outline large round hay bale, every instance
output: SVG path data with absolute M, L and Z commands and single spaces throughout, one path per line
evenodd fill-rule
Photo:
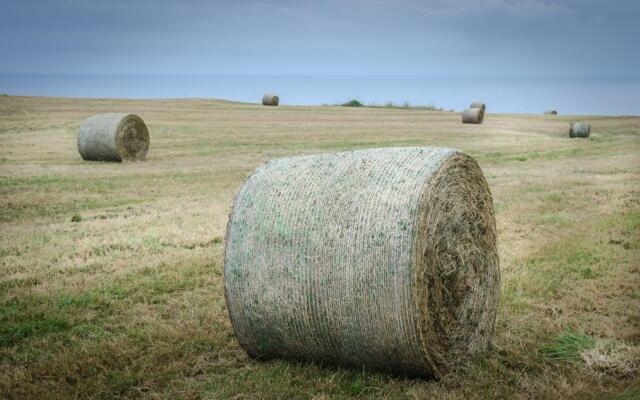
M 486 107 L 485 103 L 481 102 L 472 102 L 469 108 L 478 108 L 482 109 L 482 112 L 485 113 L 486 111 Z
M 233 327 L 240 344 L 252 356 L 259 358 L 288 358 L 384 369 L 396 372 L 438 377 L 448 372 L 475 353 L 487 349 L 493 333 L 499 290 L 499 272 L 495 222 L 491 194 L 480 168 L 472 158 L 455 150 L 438 148 L 384 148 L 274 160 L 256 169 L 244 184 L 235 198 L 226 233 L 224 268 L 225 296 Z
M 555 110 L 548 110 L 543 112 L 545 113 L 543 114 L 550 115 L 556 115 L 559 113 Z
M 78 135 L 78 151 L 84 160 L 118 161 L 127 160 L 143 160 L 147 153 L 150 143 L 149 132 L 143 120 L 135 114 L 119 113 L 107 113 L 92 116 L 86 119 L 80 128 Z
M 274 95 L 267 94 L 265 95 L 264 95 L 262 100 L 262 104 L 266 106 L 278 106 L 279 104 L 279 97 Z
M 579 122 L 575 123 L 571 123 L 570 126 L 570 130 L 569 135 L 571 138 L 578 137 L 582 137 L 584 138 L 589 137 L 590 133 L 590 124 L 588 123 L 582 122 Z
M 480 108 L 471 108 L 469 109 L 465 109 L 462 113 L 462 122 L 470 124 L 482 124 L 484 119 L 484 111 Z

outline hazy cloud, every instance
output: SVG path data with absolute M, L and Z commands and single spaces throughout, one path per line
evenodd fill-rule
M 114 0 L 0 1 L 0 51 L 3 56 L 0 72 L 173 73 L 306 74 L 421 74 L 610 75 L 637 75 L 639 26 L 640 2 L 623 0 L 613 3 L 603 0 L 399 0 L 392 2 L 380 0 L 350 0 L 302 1 L 287 0 L 219 2 L 200 0 Z

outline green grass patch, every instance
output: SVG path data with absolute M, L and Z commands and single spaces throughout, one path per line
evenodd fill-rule
M 145 238 L 142 243 L 152 254 L 157 254 L 162 252 L 163 245 L 159 239 L 154 237 L 148 237 L 150 238 Z
M 513 316 L 526 314 L 531 307 L 531 303 L 530 290 L 518 282 L 507 282 L 503 282 L 500 296 L 501 300 L 499 303 L 500 312 L 506 315 Z
M 541 352 L 545 355 L 546 358 L 556 361 L 573 362 L 578 362 L 580 355 L 583 351 L 593 348 L 595 345 L 595 339 L 589 335 L 581 334 L 567 328 L 562 332 L 552 341 L 541 348 Z
M 629 292 L 629 297 L 635 300 L 640 300 L 640 288 L 633 289 L 630 294 Z
M 363 395 L 366 393 L 371 394 L 380 390 L 380 388 L 376 387 L 369 386 L 367 381 L 357 376 L 353 381 L 347 383 L 345 392 L 352 396 L 358 397 Z
M 71 218 L 72 222 L 79 222 L 83 219 L 77 212 L 106 208 L 110 208 L 142 204 L 152 201 L 154 198 L 147 197 L 141 198 L 101 197 L 103 198 L 97 198 L 81 199 L 69 201 L 63 205 L 55 202 L 48 203 L 42 202 L 35 203 L 9 204 L 5 206 L 2 213 L 0 213 L 0 222 L 11 222 L 29 220 L 36 218 L 54 218 L 64 214 L 73 213 Z M 76 220 L 80 216 L 80 221 Z
M 497 200 L 494 203 L 494 212 L 496 215 L 501 213 L 508 209 L 509 205 L 505 202 Z
M 74 336 L 85 337 L 103 336 L 105 332 L 103 326 L 109 316 L 113 314 L 113 301 L 124 298 L 118 291 L 111 288 L 97 288 L 87 292 L 81 293 L 57 292 L 50 295 L 23 295 L 18 298 L 13 298 L 0 306 L 0 347 L 12 347 L 35 338 L 52 335 L 68 343 Z M 91 313 L 85 312 L 92 309 Z
M 503 281 L 501 307 L 510 314 L 517 315 L 526 312 L 537 299 L 559 296 L 564 289 L 571 288 L 580 280 L 595 279 L 603 275 L 600 263 L 604 259 L 590 249 L 577 246 L 573 243 L 564 243 L 560 242 L 544 247 L 535 255 L 524 260 L 509 277 Z
M 276 141 L 270 139 L 263 142 L 256 139 L 252 141 L 228 141 L 217 143 L 213 146 L 210 144 L 199 146 L 196 152 L 199 156 L 209 156 L 225 154 L 267 153 L 274 157 L 284 156 L 290 156 L 294 154 L 304 154 L 312 152 L 331 151 L 347 151 L 370 148 L 383 147 L 390 147 L 425 146 L 427 143 L 423 138 L 407 139 L 397 139 L 392 136 L 378 140 L 363 140 L 357 133 L 349 137 L 337 136 L 331 141 L 328 136 L 321 141 L 316 141 L 311 148 L 308 140 L 298 141 L 286 140 L 288 141 Z M 184 176 L 187 179 L 203 179 L 193 174 Z M 429 145 L 434 145 L 439 143 L 428 143 Z
M 53 188 L 65 190 L 81 187 L 84 190 L 96 193 L 107 193 L 113 191 L 118 181 L 127 181 L 122 177 L 97 178 L 93 177 L 89 178 L 85 177 L 45 175 L 44 176 L 24 177 L 15 178 L 9 177 L 0 177 L 0 188 L 16 188 L 27 187 L 32 188 L 36 187 L 41 188 Z
M 600 220 L 596 227 L 601 234 L 607 236 L 611 237 L 608 242 L 611 245 L 618 245 L 627 250 L 640 250 L 640 211 L 631 210 L 622 213 L 608 216 Z
M 640 231 L 640 211 L 630 211 L 623 214 L 623 228 L 629 231 L 635 232 Z
M 615 214 L 602 218 L 596 226 L 599 231 L 607 231 L 611 228 L 619 228 L 629 232 L 635 232 L 640 231 L 640 211 L 636 210 L 631 210 L 616 214 Z
M 19 321 L 11 324 L 7 323 L 0 327 L 0 347 L 9 347 L 14 345 L 25 339 L 36 336 L 43 336 L 52 333 L 68 330 L 71 326 L 67 320 L 40 315 L 39 319 L 23 321 Z
M 131 278 L 137 280 L 135 285 L 128 288 L 135 295 L 143 294 L 148 295 L 151 300 L 164 299 L 169 294 L 180 291 L 187 291 L 206 286 L 207 280 L 211 265 L 207 266 L 196 266 L 192 268 L 180 268 L 178 273 L 170 273 L 176 267 L 165 264 L 162 264 L 157 272 L 147 274 L 137 278 L 132 276 Z
M 18 288 L 23 288 L 36 286 L 41 283 L 39 279 L 35 278 L 16 278 L 14 279 L 9 279 L 4 281 L 0 281 L 0 293 L 6 293 L 9 289 Z
M 12 347 L 33 338 L 56 334 L 58 338 L 68 342 L 74 337 L 97 337 L 106 335 L 105 326 L 111 324 L 113 319 L 126 312 L 131 305 L 136 303 L 157 304 L 165 304 L 176 292 L 187 291 L 206 286 L 216 265 L 210 264 L 195 263 L 190 267 L 162 264 L 155 268 L 149 268 L 123 277 L 83 292 L 59 292 L 46 295 L 27 295 L 9 300 L 0 306 L 0 347 Z M 15 282 L 4 285 L 12 287 L 23 283 Z
M 38 305 L 36 299 L 32 298 L 28 298 L 21 301 L 16 299 L 12 299 L 0 306 L 0 347 L 10 347 L 19 343 L 24 340 L 34 337 L 41 337 L 52 333 L 61 332 L 70 329 L 72 325 L 68 319 L 58 316 L 53 313 L 44 312 Z
M 564 227 L 568 226 L 570 221 L 565 214 L 561 213 L 549 212 L 551 213 L 543 213 L 537 216 L 535 220 L 536 224 L 543 225 L 552 225 L 558 227 Z
M 566 149 L 543 150 L 520 153 L 489 152 L 483 156 L 479 157 L 481 162 L 486 162 L 499 163 L 517 161 L 522 162 L 530 160 L 543 160 L 547 161 L 568 158 L 574 158 L 589 154 L 586 149 L 578 148 L 568 148 Z
M 125 299 L 126 295 L 125 291 L 121 287 L 115 286 L 99 286 L 89 291 L 80 293 L 63 293 L 59 295 L 56 302 L 59 309 L 67 310 L 71 308 L 102 309 L 107 309 L 116 301 Z
M 545 201 L 546 201 L 558 203 L 562 201 L 564 199 L 562 195 L 554 193 L 543 196 Z

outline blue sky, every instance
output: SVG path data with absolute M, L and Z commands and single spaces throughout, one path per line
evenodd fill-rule
M 198 0 L 114 0 L 110 1 L 78 0 L 0 0 L 0 73 L 231 74 L 373 75 L 556 76 L 639 76 L 640 54 L 640 1 L 566 0 L 398 0 L 394 1 L 362 0 L 295 1 L 289 0 L 219 2 Z

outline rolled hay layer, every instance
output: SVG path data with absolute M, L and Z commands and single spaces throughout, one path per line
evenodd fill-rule
M 588 123 L 582 122 L 579 122 L 575 123 L 571 123 L 570 126 L 570 130 L 569 135 L 571 138 L 580 137 L 585 137 L 583 138 L 589 137 L 590 133 L 590 124 Z
M 256 169 L 237 194 L 229 220 L 225 244 L 224 276 L 225 296 L 232 324 L 239 342 L 249 355 L 260 359 L 281 358 L 309 360 L 432 377 L 442 377 L 476 352 L 486 350 L 493 334 L 499 291 L 499 271 L 495 221 L 491 194 L 480 168 L 472 158 L 455 150 L 439 148 L 384 148 L 274 160 Z
M 469 108 L 478 108 L 482 109 L 482 112 L 485 113 L 486 111 L 486 107 L 485 103 L 479 102 L 472 102 Z
M 107 113 L 92 116 L 86 119 L 80 128 L 78 135 L 78 151 L 84 160 L 108 161 L 143 160 L 148 152 L 150 141 L 148 130 L 143 120 L 135 114 L 119 113 Z
M 479 108 L 472 108 L 466 109 L 462 112 L 462 122 L 469 124 L 482 124 L 484 119 L 484 113 L 483 109 Z
M 556 115 L 559 113 L 555 110 L 548 110 L 543 112 L 545 113 L 543 114 L 552 115 Z
M 274 95 L 272 95 L 266 94 L 268 95 L 264 95 L 262 100 L 262 104 L 266 106 L 278 106 L 279 104 L 279 97 Z

